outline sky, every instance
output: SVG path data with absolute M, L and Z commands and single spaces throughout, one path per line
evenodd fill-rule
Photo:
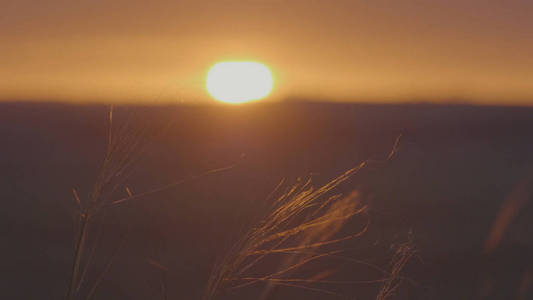
M 0 0 L 0 100 L 25 100 L 143 102 L 183 102 L 202 103 L 210 101 L 204 84 L 208 68 L 217 62 L 231 60 L 250 60 L 262 62 L 273 71 L 275 83 L 269 101 L 298 98 L 334 101 L 394 102 L 414 101 L 469 102 L 482 104 L 533 105 L 533 0 L 208 0 Z

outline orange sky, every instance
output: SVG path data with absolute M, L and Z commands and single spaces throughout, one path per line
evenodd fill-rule
M 206 72 L 211 65 L 222 60 L 255 60 L 263 62 L 273 70 L 276 82 L 272 100 L 294 96 L 327 100 L 374 101 L 467 101 L 486 103 L 533 105 L 533 1 L 529 0 L 301 0 L 114 0 L 0 0 L 0 99 L 62 100 L 69 101 L 168 101 L 199 102 L 208 101 L 204 85 Z

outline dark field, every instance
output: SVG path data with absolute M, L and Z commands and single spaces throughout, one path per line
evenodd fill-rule
M 400 299 L 533 299 L 533 204 L 531 200 L 533 181 L 533 108 L 424 105 L 373 105 L 300 103 L 296 102 L 232 107 L 203 107 L 185 106 L 116 108 L 116 124 L 130 117 L 134 128 L 148 128 L 146 152 L 125 184 L 135 193 L 147 191 L 191 175 L 236 163 L 233 169 L 203 177 L 112 209 L 106 222 L 93 277 L 125 234 L 125 240 L 93 299 L 163 299 L 160 286 L 163 282 L 169 299 L 200 299 L 214 260 L 229 246 L 229 241 L 259 214 L 269 194 L 284 177 L 290 186 L 297 178 L 311 175 L 317 184 L 323 184 L 366 159 L 381 159 L 388 155 L 397 137 L 402 134 L 398 152 L 390 161 L 364 169 L 340 188 L 344 191 L 360 190 L 369 209 L 370 227 L 365 235 L 350 242 L 349 250 L 343 255 L 386 267 L 391 255 L 390 245 L 401 242 L 411 232 L 417 252 L 402 273 L 411 280 L 404 281 L 395 298 Z M 3 240 L 0 247 L 0 299 L 62 299 L 68 282 L 76 225 L 76 205 L 70 189 L 76 188 L 82 199 L 86 198 L 102 163 L 107 141 L 107 108 L 103 106 L 77 106 L 53 104 L 25 104 L 3 103 L 0 107 L 0 222 Z M 484 250 L 491 228 L 506 198 L 515 205 L 502 239 L 489 254 Z M 340 297 L 289 287 L 276 287 L 267 299 L 336 299 Z M 322 287 L 356 299 L 375 299 L 376 284 L 347 284 Z M 347 280 L 371 280 L 380 277 L 366 267 L 338 262 L 338 275 Z M 259 299 L 263 285 L 226 294 L 227 299 Z

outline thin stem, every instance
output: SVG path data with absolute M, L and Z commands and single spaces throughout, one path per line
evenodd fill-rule
M 140 198 L 156 193 L 164 191 L 175 186 L 177 186 L 192 180 L 198 179 L 204 176 L 224 171 L 234 168 L 236 164 L 224 167 L 210 170 L 199 175 L 188 177 L 162 187 L 135 195 L 129 195 L 128 197 L 122 198 L 111 202 L 106 206 L 113 206 L 121 204 L 125 202 Z
M 70 300 L 74 299 L 76 291 L 75 287 L 76 285 L 78 274 L 80 270 L 81 261 L 85 242 L 86 238 L 88 221 L 87 214 L 81 212 L 80 217 L 80 230 L 76 244 L 74 258 L 72 268 L 70 281 L 67 292 L 67 299 Z
M 113 128 L 113 106 L 112 103 L 109 107 L 109 113 L 108 118 L 109 122 L 108 135 L 108 147 L 107 151 L 106 158 L 109 157 L 109 156 L 111 152 L 112 142 L 113 134 L 112 136 Z
M 91 300 L 94 295 L 97 289 L 104 278 L 104 277 L 109 270 L 119 250 L 122 246 L 126 238 L 126 235 L 124 235 L 115 249 L 111 255 L 109 259 L 103 270 L 98 277 L 96 281 L 90 290 L 88 295 L 87 296 L 86 300 Z

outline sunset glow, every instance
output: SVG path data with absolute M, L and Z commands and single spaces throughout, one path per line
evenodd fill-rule
M 268 95 L 269 101 L 276 102 L 297 98 L 318 101 L 370 102 L 375 103 L 424 102 L 453 103 L 462 102 L 493 105 L 533 105 L 533 90 L 531 86 L 533 75 L 533 1 L 439 0 L 377 1 L 328 0 L 254 1 L 153 0 L 149 6 L 142 0 L 97 0 L 63 1 L 0 0 L 1 21 L 0 52 L 0 101 L 43 100 L 67 102 L 168 103 L 212 104 L 214 96 L 206 91 L 206 72 L 216 62 L 242 60 L 259 60 L 274 72 L 274 92 Z
M 269 94 L 273 87 L 273 79 L 270 70 L 263 64 L 256 62 L 251 62 L 242 61 L 238 62 L 221 62 L 214 65 L 208 72 L 206 80 L 206 86 L 207 90 L 212 97 L 219 101 L 229 103 L 242 103 L 257 100 L 264 98 Z

